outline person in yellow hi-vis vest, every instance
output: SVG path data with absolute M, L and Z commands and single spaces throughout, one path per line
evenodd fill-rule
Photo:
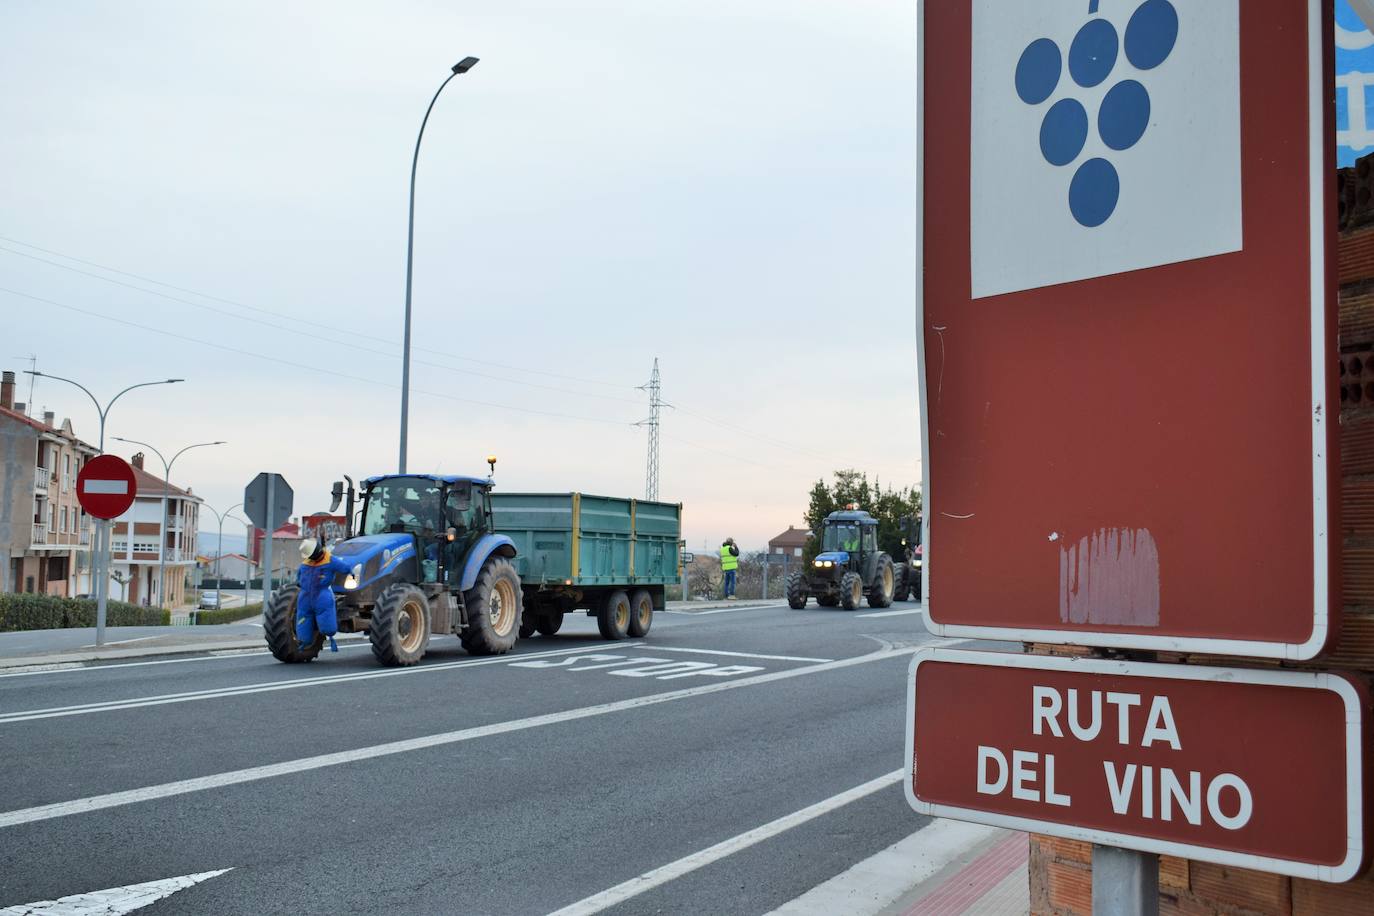
M 721 567 L 724 575 L 723 598 L 732 600 L 736 598 L 735 592 L 739 553 L 739 549 L 732 537 L 728 537 L 722 544 L 720 550 Z

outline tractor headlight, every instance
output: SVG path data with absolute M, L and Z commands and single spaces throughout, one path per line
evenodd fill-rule
M 363 573 L 363 565 L 360 563 L 355 566 L 345 578 L 343 585 L 345 590 L 353 590 L 357 588 Z
M 923 566 L 923 561 L 919 559 L 912 561 L 912 566 L 917 569 L 921 569 Z
M 824 565 L 824 561 L 818 559 L 814 561 L 814 566 L 817 568 L 822 568 Z
M 822 560 L 818 559 L 813 562 L 816 568 L 828 568 L 834 566 L 834 562 L 830 560 Z

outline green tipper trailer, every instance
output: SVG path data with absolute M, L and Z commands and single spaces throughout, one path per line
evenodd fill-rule
M 519 575 L 523 594 L 524 616 L 519 636 L 557 634 L 565 613 L 580 609 L 596 617 L 603 638 L 643 637 L 649 631 L 654 611 L 664 608 L 665 586 L 679 582 L 679 542 L 681 531 L 681 505 L 571 493 L 509 493 L 491 492 L 492 530 L 511 539 L 517 551 L 512 561 Z

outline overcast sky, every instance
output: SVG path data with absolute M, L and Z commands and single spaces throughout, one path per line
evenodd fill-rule
M 444 90 L 425 133 L 417 191 L 410 469 L 484 474 L 486 454 L 497 454 L 500 487 L 643 496 L 648 405 L 640 386 L 659 357 L 665 401 L 660 498 L 682 502 L 692 547 L 731 535 L 752 548 L 801 518 L 810 484 L 838 467 L 857 466 L 901 486 L 920 481 L 915 346 L 915 4 L 907 0 L 622 0 L 618 2 L 100 2 L 0 0 L 0 163 L 0 310 L 5 322 L 3 365 L 74 377 L 105 397 L 133 382 L 180 375 L 186 384 L 131 393 L 113 409 L 106 434 L 148 440 L 166 452 L 214 438 L 231 444 L 183 455 L 171 478 L 226 509 L 259 470 L 280 471 L 296 489 L 296 513 L 326 509 L 330 481 L 396 469 L 407 186 L 415 133 L 430 97 L 455 60 L 474 54 L 482 63 Z M 96 440 L 96 413 L 75 388 L 40 380 L 32 400 Z

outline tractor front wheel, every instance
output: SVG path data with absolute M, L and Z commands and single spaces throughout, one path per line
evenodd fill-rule
M 425 655 L 430 635 L 428 599 L 420 589 L 410 584 L 398 583 L 390 586 L 381 594 L 373 610 L 369 630 L 369 638 L 373 654 L 380 663 L 389 666 L 407 666 L 415 664 Z
M 842 578 L 840 584 L 840 603 L 845 610 L 854 610 L 859 607 L 863 596 L 863 584 L 861 576 L 854 572 L 846 572 Z
M 265 637 L 272 655 L 283 663 L 303 663 L 315 660 L 322 648 L 325 637 L 316 630 L 314 642 L 303 646 L 299 643 L 296 632 L 296 613 L 299 588 L 294 585 L 280 589 L 273 593 L 271 600 L 264 612 L 263 624 Z
M 787 576 L 785 586 L 785 593 L 789 607 L 794 610 L 804 609 L 806 605 L 808 596 L 805 587 L 804 578 L 800 572 L 792 572 Z
M 839 606 L 840 602 L 840 598 L 837 592 L 833 593 L 828 592 L 816 596 L 817 604 L 821 607 L 832 608 Z
M 519 576 L 512 564 L 502 557 L 492 556 L 485 562 L 472 589 L 463 594 L 469 623 L 460 636 L 463 646 L 471 655 L 498 655 L 511 651 L 523 629 L 523 596 Z

